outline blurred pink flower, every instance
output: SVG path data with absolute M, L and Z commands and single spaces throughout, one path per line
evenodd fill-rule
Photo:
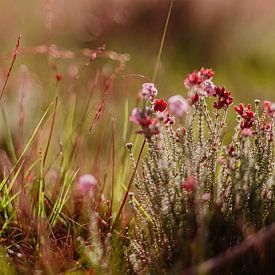
M 203 86 L 203 91 L 205 92 L 205 96 L 214 96 L 215 94 L 215 89 L 216 87 L 210 79 L 208 79 L 204 81 Z
M 196 177 L 195 177 L 191 175 L 189 176 L 188 176 L 182 184 L 182 187 L 185 191 L 190 192 L 194 191 L 197 187 L 197 181 Z
M 253 131 L 249 128 L 244 128 L 242 131 L 242 135 L 245 136 L 252 136 L 253 135 Z
M 264 107 L 267 112 L 270 116 L 270 117 L 274 117 L 273 116 L 275 112 L 275 103 L 271 103 L 270 101 L 265 101 L 264 103 Z
M 152 123 L 152 119 L 145 113 L 144 114 L 140 108 L 134 108 L 131 115 L 129 119 L 133 122 L 133 123 L 138 124 L 142 126 L 147 127 Z
M 190 107 L 189 103 L 181 96 L 180 95 L 176 95 L 174 96 L 173 96 L 168 99 L 169 107 L 170 112 L 177 117 L 181 117 L 182 116 L 189 111 Z
M 209 201 L 211 197 L 211 193 L 207 192 L 205 193 L 201 196 L 201 197 L 203 201 Z
M 96 179 L 93 175 L 89 174 L 85 174 L 85 175 L 80 176 L 77 183 L 77 190 L 80 194 L 84 196 L 87 195 L 92 195 L 96 191 L 98 183 Z
M 136 124 L 139 124 L 140 118 L 141 109 L 138 108 L 134 108 L 132 111 L 132 113 L 129 119 L 131 121 Z

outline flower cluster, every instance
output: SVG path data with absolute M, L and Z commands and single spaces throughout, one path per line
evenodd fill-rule
M 240 103 L 239 106 L 234 106 L 235 111 L 241 116 L 242 120 L 240 124 L 241 129 L 243 130 L 243 134 L 246 135 L 247 133 L 251 133 L 251 129 L 255 122 L 256 121 L 255 114 L 252 110 L 250 104 L 248 104 L 246 108 L 245 108 L 243 103 Z
M 216 97 L 217 97 L 217 101 L 214 102 L 213 107 L 216 109 L 227 109 L 233 102 L 233 98 L 230 96 L 231 92 L 227 91 L 226 91 L 224 87 L 218 87 L 220 86 L 216 87 L 215 87 L 213 96 Z
M 198 71 L 194 71 L 193 73 L 187 75 L 186 79 L 184 80 L 184 84 L 187 89 L 188 89 L 190 98 L 191 105 L 195 105 L 199 100 L 200 97 L 208 97 L 215 96 L 216 94 L 216 87 L 212 81 L 212 79 L 214 75 L 214 71 L 211 69 L 207 69 L 203 67 Z
M 143 134 L 148 138 L 159 133 L 162 125 L 173 125 L 175 122 L 175 118 L 171 114 L 167 108 L 167 103 L 164 99 L 160 98 L 160 99 L 156 98 L 158 91 L 153 83 L 144 83 L 141 90 L 140 95 L 144 99 L 144 103 L 143 108 L 134 108 L 130 117 L 130 121 L 142 127 L 142 131 L 138 131 Z M 178 102 L 174 102 L 169 101 L 169 108 L 171 112 L 175 115 L 170 108 L 175 111 L 176 114 L 183 114 L 186 108 L 184 104 L 188 104 L 182 99 Z
M 264 107 L 267 113 L 270 117 L 274 117 L 273 116 L 275 112 L 275 103 L 271 103 L 270 101 L 265 101 L 264 103 Z
M 142 85 L 142 89 L 140 93 L 140 96 L 146 100 L 152 100 L 157 96 L 158 92 L 157 88 L 155 87 L 154 83 L 145 83 Z
M 175 122 L 175 117 L 181 117 L 188 113 L 191 107 L 189 101 L 185 99 L 180 95 L 173 96 L 168 99 L 168 103 L 162 98 L 156 98 L 158 91 L 153 83 L 144 83 L 141 90 L 140 95 L 144 100 L 144 104 L 143 108 L 134 108 L 130 117 L 130 121 L 141 126 L 142 130 L 141 132 L 145 134 L 146 138 L 159 133 L 161 125 L 173 125 Z M 213 74 L 212 70 L 202 68 L 200 76 L 203 81 L 208 79 Z
M 210 82 L 208 81 L 212 79 L 214 75 L 214 71 L 211 69 L 205 69 L 203 66 L 198 72 L 196 71 L 192 72 L 192 73 L 187 75 L 186 79 L 184 80 L 184 84 L 187 89 L 197 88 L 196 87 L 202 88 L 205 86 L 209 86 L 206 84 L 210 84 Z M 207 85 L 202 85 L 205 84 Z
M 160 99 L 155 99 L 154 104 L 154 111 L 157 112 L 157 111 L 162 112 L 166 109 L 167 105 L 167 104 L 162 98 Z
M 186 80 L 185 78 L 184 84 L 186 87 L 186 88 L 190 89 L 194 87 L 200 86 L 203 82 L 204 81 L 202 76 L 199 75 L 201 74 L 195 71 L 192 73 L 187 75 Z
M 158 120 L 151 117 L 146 110 L 143 110 L 139 108 L 134 108 L 130 117 L 130 121 L 141 126 L 142 128 L 142 132 L 148 137 L 159 133 Z
M 129 119 L 136 124 L 140 125 L 144 134 L 148 137 L 159 133 L 161 125 L 173 125 L 175 122 L 175 117 L 182 117 L 188 113 L 192 109 L 192 105 L 196 105 L 200 98 L 209 97 L 215 97 L 218 99 L 214 103 L 214 108 L 227 110 L 232 103 L 233 99 L 230 92 L 223 87 L 215 86 L 212 81 L 214 74 L 213 70 L 202 67 L 199 71 L 195 71 L 187 76 L 184 82 L 185 86 L 189 91 L 189 98 L 187 99 L 180 95 L 176 95 L 169 98 L 168 103 L 162 98 L 157 99 L 158 91 L 154 83 L 144 83 L 140 92 L 140 96 L 144 101 L 143 108 L 135 108 L 132 112 L 132 114 Z
M 186 79 L 184 80 L 184 84 L 186 88 L 190 91 L 191 96 L 192 104 L 194 104 L 198 101 L 199 97 L 199 95 L 206 96 L 212 96 L 214 93 L 215 86 L 212 81 L 212 79 L 214 75 L 214 71 L 211 69 L 205 69 L 203 66 L 199 71 L 195 71 L 192 73 L 187 75 Z

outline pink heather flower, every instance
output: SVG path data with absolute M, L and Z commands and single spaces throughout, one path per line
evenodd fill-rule
M 187 75 L 186 79 L 184 80 L 184 84 L 187 89 L 190 89 L 197 86 L 201 86 L 199 85 L 204 81 L 203 77 L 199 76 L 201 75 L 195 71 L 192 73 Z
M 252 136 L 253 135 L 253 131 L 249 128 L 244 128 L 242 131 L 242 135 L 245 136 Z
M 203 88 L 202 86 L 205 96 L 211 97 L 209 96 L 214 96 L 215 94 L 215 89 L 216 87 L 213 82 L 209 79 L 205 80 L 203 83 Z
M 147 126 L 147 127 L 152 123 L 152 119 L 145 113 L 139 108 L 134 108 L 131 115 L 129 119 L 133 122 L 133 123 L 138 124 L 142 126 Z
M 251 105 L 249 104 L 248 103 L 247 108 L 245 108 L 243 103 L 240 103 L 239 106 L 234 106 L 235 111 L 244 119 L 242 120 L 240 125 L 241 129 L 249 128 L 249 129 L 254 125 L 255 119 L 256 121 L 255 115 L 251 108 Z
M 139 108 L 134 108 L 132 111 L 132 113 L 129 119 L 131 119 L 129 120 L 136 124 L 139 124 L 140 119 L 141 115 L 141 109 Z
M 272 128 L 270 123 L 263 122 L 262 127 L 261 125 L 261 130 L 263 130 L 265 132 L 269 132 L 271 129 Z
M 156 111 L 162 112 L 166 109 L 167 105 L 167 104 L 162 98 L 160 99 L 155 99 L 154 104 L 154 111 L 158 112 Z
M 188 192 L 191 192 L 195 190 L 197 186 L 197 180 L 194 176 L 190 175 L 192 176 L 187 177 L 183 183 L 182 184 L 182 188 Z
M 171 125 L 175 123 L 175 117 L 171 115 L 167 109 L 166 109 L 162 112 L 156 112 L 156 119 L 161 122 L 165 125 Z
M 202 67 L 199 72 L 199 74 L 202 78 L 203 76 L 203 79 L 210 79 L 214 76 L 214 72 L 210 67 L 210 69 Z
M 198 102 L 199 98 L 200 97 L 198 93 L 194 93 L 196 94 L 191 95 L 191 105 L 197 104 L 195 103 Z
M 184 80 L 184 84 L 187 89 L 197 88 L 201 88 L 203 89 L 207 86 L 208 86 L 206 82 L 210 81 L 208 84 L 212 83 L 211 80 L 212 79 L 214 75 L 214 71 L 211 69 L 206 69 L 203 67 L 202 67 L 199 72 L 195 71 L 192 73 L 187 75 L 186 79 Z
M 151 136 L 159 134 L 160 132 L 158 120 L 157 118 L 153 120 L 151 120 L 151 122 L 148 126 L 144 126 L 143 128 L 143 132 L 146 137 L 151 137 Z
M 275 103 L 271 103 L 270 101 L 265 101 L 264 103 L 264 107 L 268 114 L 272 117 L 273 117 L 273 115 L 275 112 Z
M 229 95 L 232 93 L 228 91 L 223 87 L 215 87 L 215 92 L 213 96 L 217 97 L 218 100 L 215 103 L 214 101 L 213 107 L 216 109 L 224 109 L 226 110 L 233 102 L 233 98 Z
M 267 110 L 271 109 L 270 108 L 271 102 L 266 100 L 265 102 L 264 100 L 264 108 Z
M 234 106 L 234 110 L 239 114 L 242 116 L 244 112 L 244 104 L 242 103 L 240 103 L 239 106 Z
M 77 187 L 76 185 L 77 190 L 80 194 L 84 196 L 87 195 L 91 195 L 96 191 L 98 184 L 96 179 L 93 175 L 89 174 L 85 174 L 85 175 L 80 176 L 77 182 Z
M 170 115 L 169 111 L 167 109 L 165 113 L 164 111 L 164 117 L 163 124 L 167 125 L 171 125 L 175 124 L 175 117 Z
M 154 83 L 145 83 L 142 85 L 142 89 L 140 93 L 141 97 L 147 100 L 152 100 L 157 96 L 158 92 L 158 91 L 155 86 Z
M 189 111 L 190 107 L 189 103 L 181 96 L 180 95 L 176 95 L 174 96 L 173 96 L 168 99 L 169 107 L 170 112 L 177 117 L 181 117 L 182 116 Z
M 145 112 L 147 111 L 142 111 L 142 110 L 138 108 L 134 108 L 130 117 L 130 121 L 131 121 L 141 126 L 142 127 L 142 131 L 137 132 L 139 133 L 143 133 L 146 137 L 150 137 L 153 135 L 159 134 L 159 125 L 158 121 L 159 119 L 158 117 L 152 118 Z M 162 114 L 163 113 L 157 112 L 158 113 Z

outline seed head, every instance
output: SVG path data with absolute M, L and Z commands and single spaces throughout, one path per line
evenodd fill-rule
M 131 151 L 133 146 L 133 143 L 126 143 L 126 147 Z

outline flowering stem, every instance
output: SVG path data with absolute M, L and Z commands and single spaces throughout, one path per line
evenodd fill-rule
M 222 131 L 225 125 L 227 116 L 227 110 L 225 110 L 224 113 L 222 120 L 220 123 L 220 127 L 217 131 L 217 134 L 214 141 L 214 144 L 218 143 L 218 141 L 222 133 Z
M 203 126 L 204 128 L 203 121 L 203 106 L 202 101 L 200 98 L 199 105 L 199 119 L 198 123 L 199 137 L 199 144 L 202 149 L 203 146 Z
M 152 82 L 155 82 L 157 74 L 157 73 L 159 66 L 161 56 L 163 49 L 164 44 L 167 31 L 167 29 L 171 13 L 173 5 L 174 0 L 171 0 L 170 3 L 169 10 L 167 16 L 165 25 L 161 41 L 160 46 L 156 63 L 154 73 L 152 78 Z
M 207 105 L 204 98 L 203 99 L 203 112 L 206 122 L 211 133 L 212 135 L 214 131 L 213 128 L 213 123 L 208 111 L 207 106 Z
M 112 228 L 111 232 L 113 232 L 123 209 L 130 191 L 133 181 L 135 177 L 135 175 L 137 171 L 138 165 L 141 158 L 142 153 L 146 142 L 146 139 L 144 139 L 144 140 L 141 147 L 137 161 L 135 167 L 128 185 L 128 187 L 123 199 L 123 200 L 120 206 L 118 213 L 114 222 Z
M 12 62 L 10 66 L 4 82 L 0 96 L 0 100 L 1 100 L 4 93 L 4 91 L 6 87 L 9 77 L 13 67 L 16 60 L 17 55 L 19 50 L 20 41 L 21 37 L 21 34 L 20 34 L 17 40 L 15 48 L 13 55 L 13 57 Z

